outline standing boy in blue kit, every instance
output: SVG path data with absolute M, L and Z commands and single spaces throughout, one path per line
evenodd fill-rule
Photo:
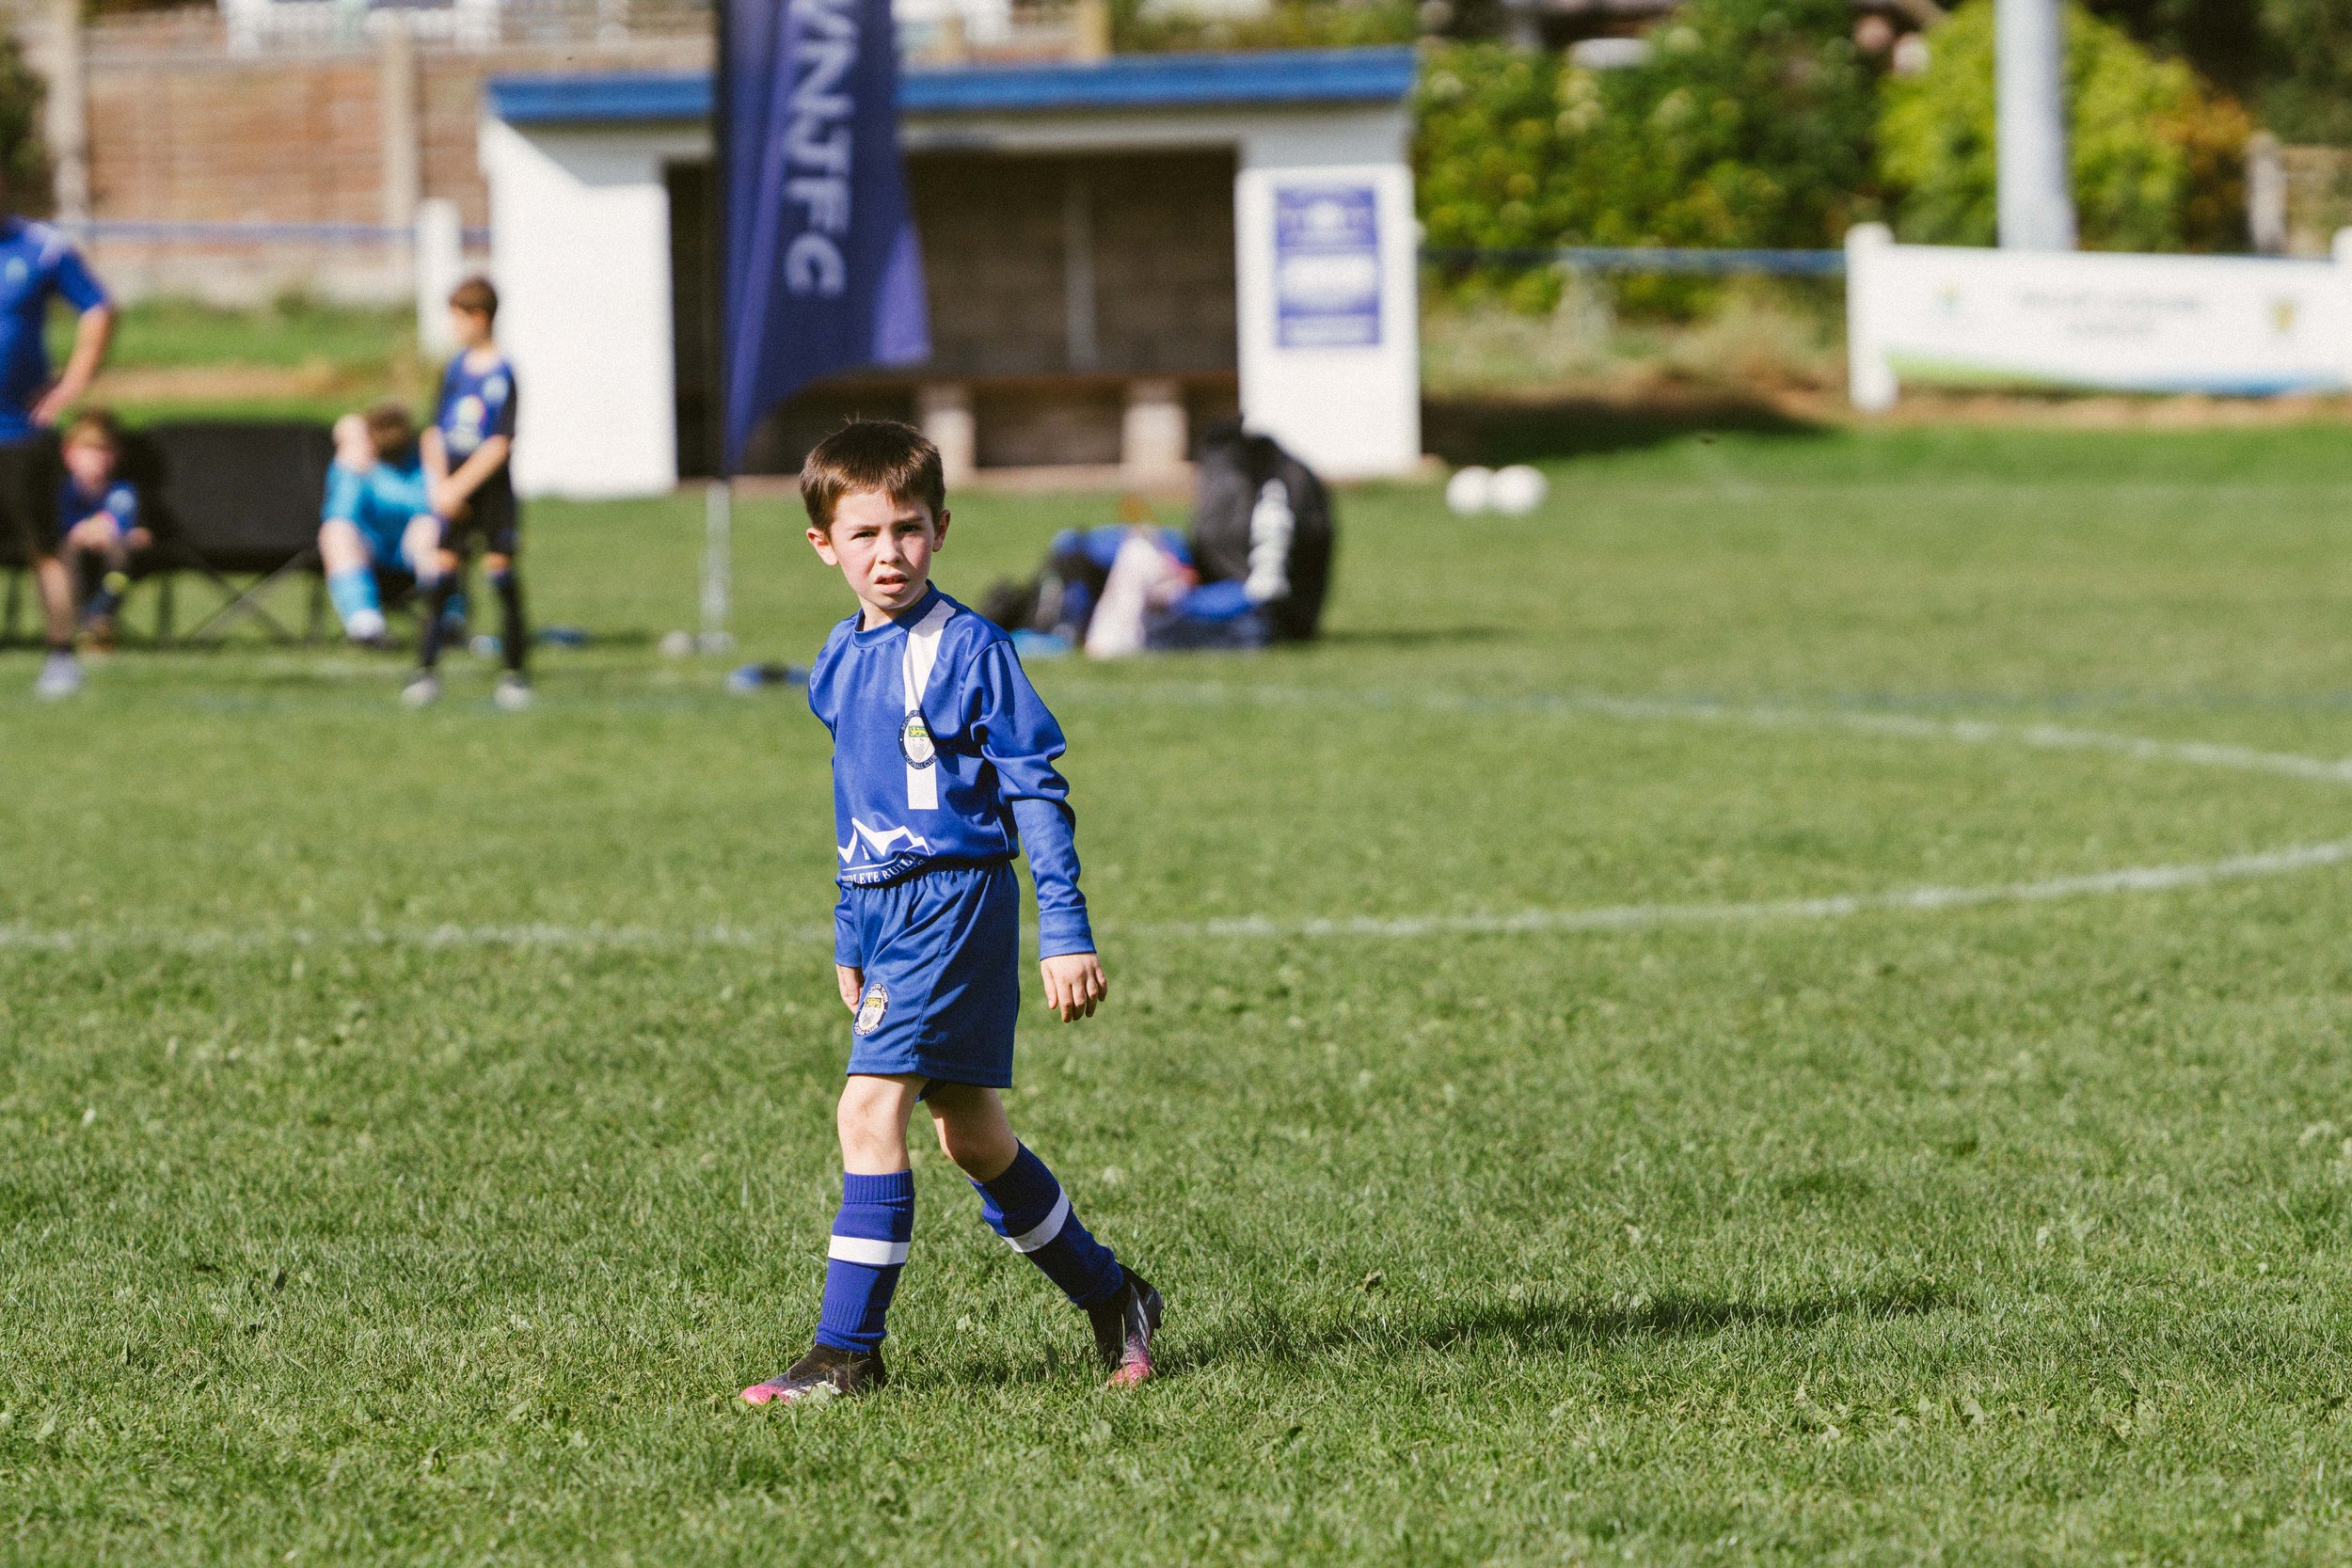
M 894 421 L 854 420 L 828 437 L 809 455 L 800 477 L 811 544 L 827 564 L 840 568 L 862 608 L 833 631 L 810 675 L 810 705 L 833 735 L 838 877 L 835 958 L 841 999 L 853 1011 L 852 1046 L 836 1121 L 846 1172 L 814 1347 L 784 1374 L 741 1391 L 753 1406 L 881 1388 L 885 1315 L 913 1235 L 914 1192 L 905 1129 L 918 1101 L 930 1112 L 942 1149 L 975 1183 L 987 1222 L 1088 1313 L 1112 1386 L 1134 1386 L 1152 1376 L 1151 1344 L 1163 1310 L 1160 1293 L 1089 1233 L 1050 1170 L 1013 1135 L 997 1090 L 1009 1086 L 1018 1003 L 1019 889 L 1009 863 L 1025 851 L 1037 890 L 1046 1004 L 1066 1022 L 1090 1016 L 1106 992 L 1077 880 L 1069 786 L 1054 767 L 1066 743 L 1001 630 L 930 585 L 930 560 L 949 530 L 939 451 L 917 432 Z
M 404 689 L 403 700 L 414 707 L 429 705 L 442 694 L 437 667 L 449 626 L 449 600 L 462 589 L 466 561 L 477 546 L 485 548 L 484 568 L 501 607 L 501 648 L 505 665 L 492 694 L 501 710 L 520 711 L 533 701 L 525 668 L 529 641 L 517 562 L 521 517 L 510 467 L 518 409 L 515 371 L 494 340 L 498 294 L 487 279 L 476 277 L 462 281 L 449 296 L 450 323 L 460 350 L 446 367 L 436 422 L 423 433 L 421 453 L 433 509 L 442 522 L 437 581 L 428 592 L 418 673 Z

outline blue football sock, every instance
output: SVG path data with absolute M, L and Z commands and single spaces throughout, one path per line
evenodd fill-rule
M 1111 1250 L 1095 1240 L 1074 1213 L 1063 1190 L 1048 1167 L 1024 1145 L 1008 1169 L 991 1181 L 973 1183 L 982 1197 L 984 1219 L 1017 1251 L 1027 1257 L 1079 1307 L 1092 1307 L 1111 1297 L 1122 1285 L 1125 1275 Z
M 507 669 L 518 674 L 523 672 L 529 641 L 519 580 L 513 568 L 491 574 L 490 579 L 501 605 L 502 650 Z
M 358 567 L 329 575 L 326 584 L 329 599 L 341 621 L 348 627 L 356 614 L 372 611 L 381 612 L 380 597 L 373 571 L 365 567 Z
M 129 584 L 127 574 L 109 570 L 103 577 L 99 590 L 91 595 L 85 609 L 85 618 L 113 617 L 119 610 Z
M 885 1335 L 885 1316 L 910 1246 L 915 1193 L 910 1170 L 877 1176 L 845 1174 L 843 1201 L 834 1226 L 817 1342 L 835 1348 L 866 1354 L 878 1350 Z

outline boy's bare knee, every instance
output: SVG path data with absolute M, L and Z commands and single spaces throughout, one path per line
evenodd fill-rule
M 938 1085 L 928 1102 L 933 1114 L 935 1130 L 943 1153 L 972 1180 L 991 1180 L 1010 1165 L 1018 1151 L 1018 1145 L 994 1091 L 961 1085 Z
M 846 1168 L 858 1173 L 875 1173 L 905 1168 L 905 1122 L 913 1102 L 914 1088 L 897 1079 L 856 1075 L 847 1081 L 837 1109 L 837 1130 Z

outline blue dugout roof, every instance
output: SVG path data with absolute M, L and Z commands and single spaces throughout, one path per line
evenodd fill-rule
M 1115 56 L 1102 62 L 908 70 L 900 76 L 899 107 L 910 114 L 1038 113 L 1384 103 L 1402 99 L 1412 89 L 1416 70 L 1415 51 L 1403 47 Z M 709 116 L 711 94 L 708 71 L 497 77 L 485 84 L 490 114 L 516 125 L 697 120 Z

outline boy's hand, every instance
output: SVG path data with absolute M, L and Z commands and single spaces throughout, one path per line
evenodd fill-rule
M 1066 1022 L 1091 1016 L 1106 993 L 1106 984 L 1098 956 L 1091 952 L 1045 958 L 1041 966 L 1048 1006 Z
M 861 967 L 836 964 L 836 978 L 841 998 L 847 1007 L 854 1013 L 858 1008 L 864 992 L 863 974 Z

